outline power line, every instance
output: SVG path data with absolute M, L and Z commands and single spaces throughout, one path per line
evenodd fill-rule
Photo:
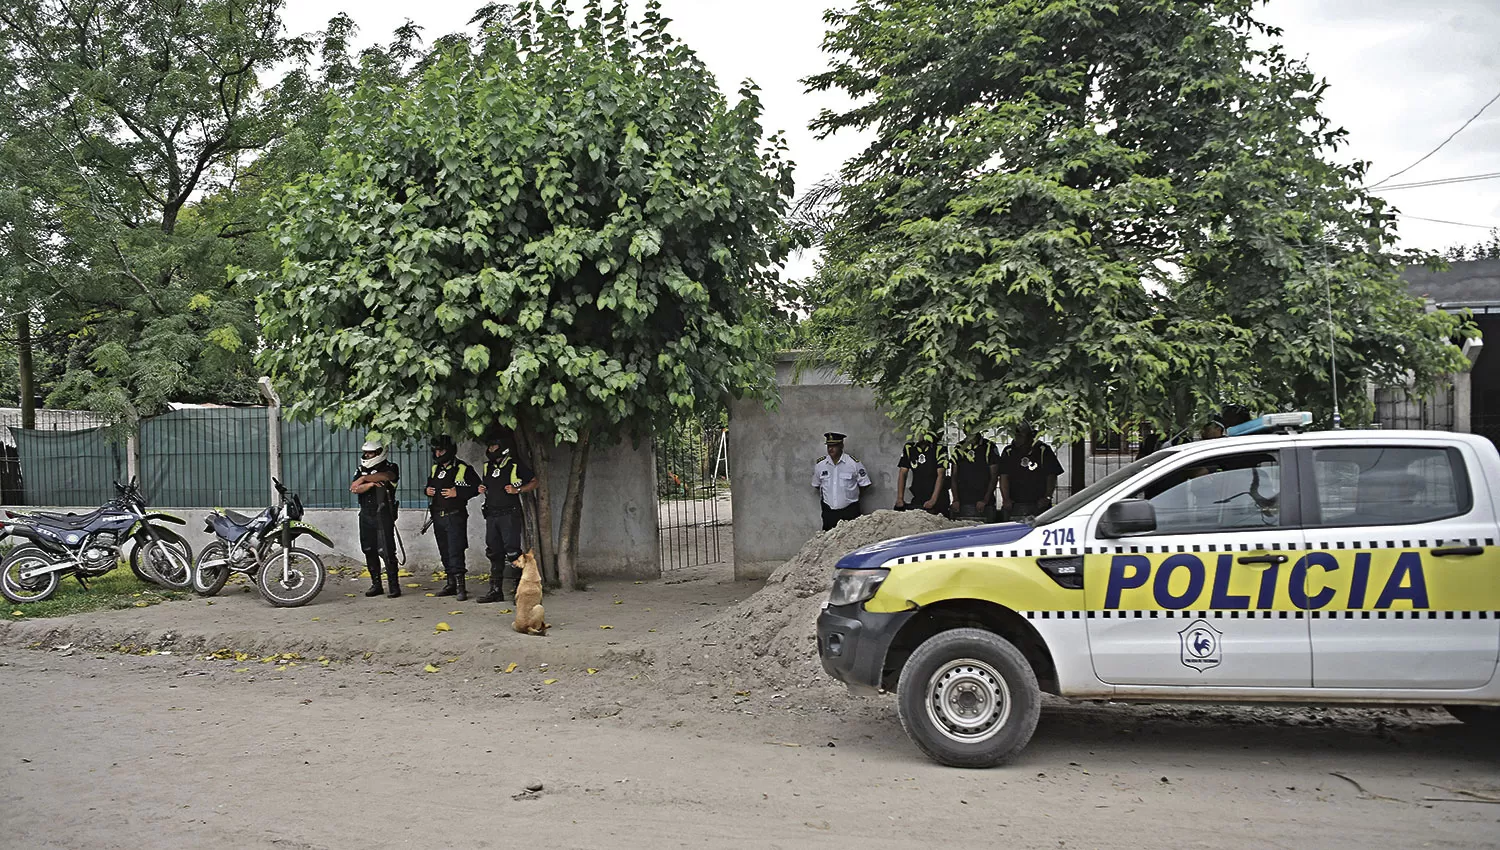
M 1457 184 L 1495 179 L 1500 179 L 1500 172 L 1480 174 L 1437 179 L 1385 186 L 1381 188 L 1370 187 L 1365 191 L 1374 191 L 1385 192 L 1405 189 L 1422 188 Z
M 1398 212 L 1397 215 L 1404 218 L 1427 222 L 1457 226 L 1461 226 L 1489 230 L 1495 230 L 1500 229 L 1500 225 L 1484 225 L 1460 222 L 1416 216 Z
M 1456 130 L 1434 149 L 1407 167 L 1395 173 L 1372 185 L 1371 189 L 1378 187 L 1396 177 L 1408 172 L 1441 150 L 1474 121 L 1482 115 L 1488 107 L 1500 99 L 1500 91 L 1492 98 Z

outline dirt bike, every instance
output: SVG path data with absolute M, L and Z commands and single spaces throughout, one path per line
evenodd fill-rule
M 252 517 L 217 508 L 206 517 L 205 530 L 217 538 L 202 549 L 192 571 L 192 588 L 200 595 L 213 596 L 221 590 L 232 572 L 242 573 L 254 580 L 265 600 L 277 607 L 297 607 L 309 602 L 320 592 L 326 579 L 326 567 L 317 555 L 296 545 L 298 538 L 309 537 L 332 549 L 332 541 L 320 531 L 301 522 L 304 512 L 299 496 L 287 490 L 280 481 L 272 479 L 285 507 L 271 506 Z
M 0 536 L 24 539 L 0 561 L 0 594 L 13 603 L 40 602 L 54 595 L 63 575 L 72 574 L 86 590 L 87 579 L 104 575 L 118 566 L 125 545 L 132 544 L 128 558 L 131 570 L 142 580 L 172 589 L 185 589 L 191 584 L 193 551 L 186 540 L 158 523 L 185 524 L 185 520 L 164 512 L 147 512 L 144 498 L 134 478 L 126 486 L 115 482 L 117 497 L 85 515 L 41 511 L 25 512 L 6 511 Z

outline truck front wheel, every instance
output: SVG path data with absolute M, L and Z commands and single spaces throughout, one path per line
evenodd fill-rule
M 1013 644 L 993 632 L 974 628 L 946 630 L 928 639 L 913 652 L 902 669 L 898 687 L 898 712 L 903 728 L 920 749 L 937 762 L 954 767 L 981 768 L 1001 765 L 1025 747 L 1038 724 L 1041 698 L 1036 676 L 1027 660 Z

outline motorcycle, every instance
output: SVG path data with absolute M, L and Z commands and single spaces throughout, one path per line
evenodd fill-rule
M 296 545 L 299 538 L 309 537 L 332 549 L 332 541 L 320 531 L 301 522 L 304 512 L 299 496 L 288 491 L 281 482 L 272 479 L 285 508 L 272 505 L 253 517 L 217 508 L 206 518 L 204 530 L 217 538 L 202 549 L 192 571 L 192 587 L 201 596 L 213 596 L 221 590 L 232 572 L 242 573 L 254 580 L 265 600 L 277 607 L 296 607 L 308 603 L 320 592 L 326 579 L 326 567 L 317 555 Z
M 7 511 L 0 536 L 24 539 L 0 561 L 0 594 L 13 603 L 39 602 L 51 597 L 59 587 L 62 575 L 71 573 L 86 590 L 87 579 L 102 576 L 118 566 L 124 547 L 130 543 L 129 564 L 133 573 L 142 580 L 172 589 L 185 589 L 191 584 L 193 552 L 186 539 L 158 523 L 185 524 L 185 520 L 166 513 L 146 511 L 146 502 L 134 478 L 126 486 L 115 482 L 117 498 L 86 514 L 64 514 L 43 511 L 25 512 Z

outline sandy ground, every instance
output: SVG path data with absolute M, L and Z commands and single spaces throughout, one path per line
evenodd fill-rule
M 441 582 L 419 574 L 401 600 L 365 599 L 363 578 L 335 577 L 309 607 L 281 611 L 234 589 L 220 597 L 0 627 L 0 735 L 0 846 L 32 848 L 778 847 L 921 846 L 1271 848 L 1500 847 L 1500 806 L 1477 799 L 1500 798 L 1500 745 L 1436 711 L 1048 704 L 1031 746 L 1010 766 L 981 772 L 946 769 L 924 759 L 899 729 L 891 697 L 853 698 L 805 666 L 759 656 L 784 675 L 744 662 L 774 609 L 790 612 L 773 642 L 795 655 L 813 584 L 792 574 L 765 587 L 728 581 L 722 567 L 675 571 L 659 582 L 606 584 L 546 598 L 553 633 L 543 640 L 514 634 L 499 606 L 427 597 Z M 743 619 L 745 632 L 713 640 Z M 831 558 L 843 543 L 822 543 Z

